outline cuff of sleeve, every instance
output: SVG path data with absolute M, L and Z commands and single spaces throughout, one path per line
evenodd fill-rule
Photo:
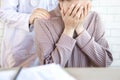
M 76 40 L 64 34 L 62 34 L 57 44 L 56 45 L 58 46 L 65 47 L 70 50 L 72 51 L 75 45 L 76 41 Z
M 32 32 L 34 28 L 32 23 L 30 26 L 29 24 L 29 31 Z
M 91 40 L 91 36 L 89 34 L 85 29 L 76 39 L 77 43 L 81 49 L 85 47 L 89 42 Z

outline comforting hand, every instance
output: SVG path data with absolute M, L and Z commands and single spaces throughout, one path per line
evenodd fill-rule
M 47 13 L 49 12 L 45 10 L 40 8 L 38 8 L 34 10 L 31 15 L 29 19 L 29 24 L 33 24 L 35 18 L 44 19 L 49 19 L 50 17 L 49 13 Z

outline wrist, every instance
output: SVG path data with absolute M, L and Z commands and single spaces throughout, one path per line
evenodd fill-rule
M 75 29 L 67 29 L 65 28 L 63 32 L 65 34 L 69 36 L 69 37 L 73 37 L 73 36 Z
M 80 35 L 85 29 L 82 25 L 81 27 L 77 27 L 75 31 L 76 31 L 77 35 Z

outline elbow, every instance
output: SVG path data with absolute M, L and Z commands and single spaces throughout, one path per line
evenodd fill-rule
M 103 61 L 104 63 L 97 66 L 102 67 L 110 67 L 113 61 L 113 57 L 111 56 L 107 56 L 105 61 Z
M 113 57 L 111 53 L 111 52 L 108 51 L 106 54 L 105 60 L 103 62 L 105 63 L 100 66 L 101 67 L 107 67 L 111 66 L 111 65 L 113 61 Z
M 113 61 L 113 57 L 112 56 L 110 57 L 106 60 L 106 67 L 112 66 L 111 65 Z
M 96 63 L 96 61 L 93 63 L 94 67 L 108 67 L 112 64 L 113 60 L 113 58 L 108 56 L 106 58 L 102 60 L 98 60 Z
M 109 52 L 106 56 L 106 67 L 109 67 L 112 63 L 113 61 L 113 57 L 111 53 Z

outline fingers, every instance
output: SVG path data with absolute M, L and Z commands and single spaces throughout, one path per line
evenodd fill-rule
M 88 13 L 90 11 L 92 6 L 91 2 L 90 1 L 87 7 L 88 7 Z
M 84 16 L 87 16 L 90 10 L 91 10 L 91 6 L 92 6 L 90 1 L 89 1 L 85 3 L 84 6 Z
M 79 25 L 83 24 L 84 21 L 86 16 L 88 13 L 90 9 L 89 6 L 91 6 L 87 3 L 89 2 L 82 1 L 78 3 L 74 3 L 71 5 L 70 6 L 68 10 L 65 10 L 65 14 L 63 9 L 61 9 L 61 11 L 62 17 L 66 28 L 69 29 L 76 29 Z M 72 28 L 69 28 L 70 27 Z
M 74 9 L 72 13 L 73 18 L 76 14 L 76 12 L 77 14 L 80 8 L 81 4 L 77 4 Z
M 30 15 L 29 24 L 33 24 L 33 23 L 36 18 L 41 19 L 47 19 L 44 15 L 35 13 L 31 16 Z
M 81 18 L 81 14 L 83 17 L 82 13 L 83 15 L 83 6 L 81 6 L 78 11 L 74 17 L 76 17 L 76 19 L 80 19 Z
M 45 15 L 41 13 L 42 14 L 36 13 L 34 13 L 34 18 L 44 19 L 48 19 L 49 18 L 45 16 L 47 15 Z
M 70 16 L 72 13 L 74 9 L 76 4 L 72 4 L 68 10 L 65 15 L 68 16 Z
M 87 5 L 85 5 L 84 10 L 84 16 L 86 16 L 88 12 Z
M 34 10 L 31 15 L 29 19 L 29 24 L 33 24 L 35 18 L 44 19 L 49 19 L 50 17 L 50 13 L 49 15 L 48 11 L 45 10 L 40 8 L 38 8 Z
M 85 7 L 83 8 L 84 10 L 83 14 L 84 12 L 84 14 L 82 15 L 87 16 L 91 8 L 91 3 L 89 2 L 84 2 L 82 3 L 73 3 L 67 11 L 65 15 L 68 16 L 72 16 L 73 17 L 78 16 L 78 14 L 82 13 L 80 12 L 82 7 L 81 6 Z M 76 14 L 77 14 L 77 15 L 76 16 Z
M 82 9 L 79 19 L 81 23 L 83 21 L 85 17 L 84 14 L 84 10 Z
M 48 13 L 49 12 L 43 9 L 38 8 L 32 13 L 37 13 L 42 15 L 47 18 L 50 18 L 50 14 Z
M 91 8 L 91 3 L 89 2 L 85 2 L 87 3 L 83 3 L 79 5 L 77 5 L 72 13 L 74 16 L 72 16 L 76 19 L 80 19 L 78 20 L 83 21 L 88 14 Z M 78 4 L 79 4 L 79 3 L 78 2 Z

